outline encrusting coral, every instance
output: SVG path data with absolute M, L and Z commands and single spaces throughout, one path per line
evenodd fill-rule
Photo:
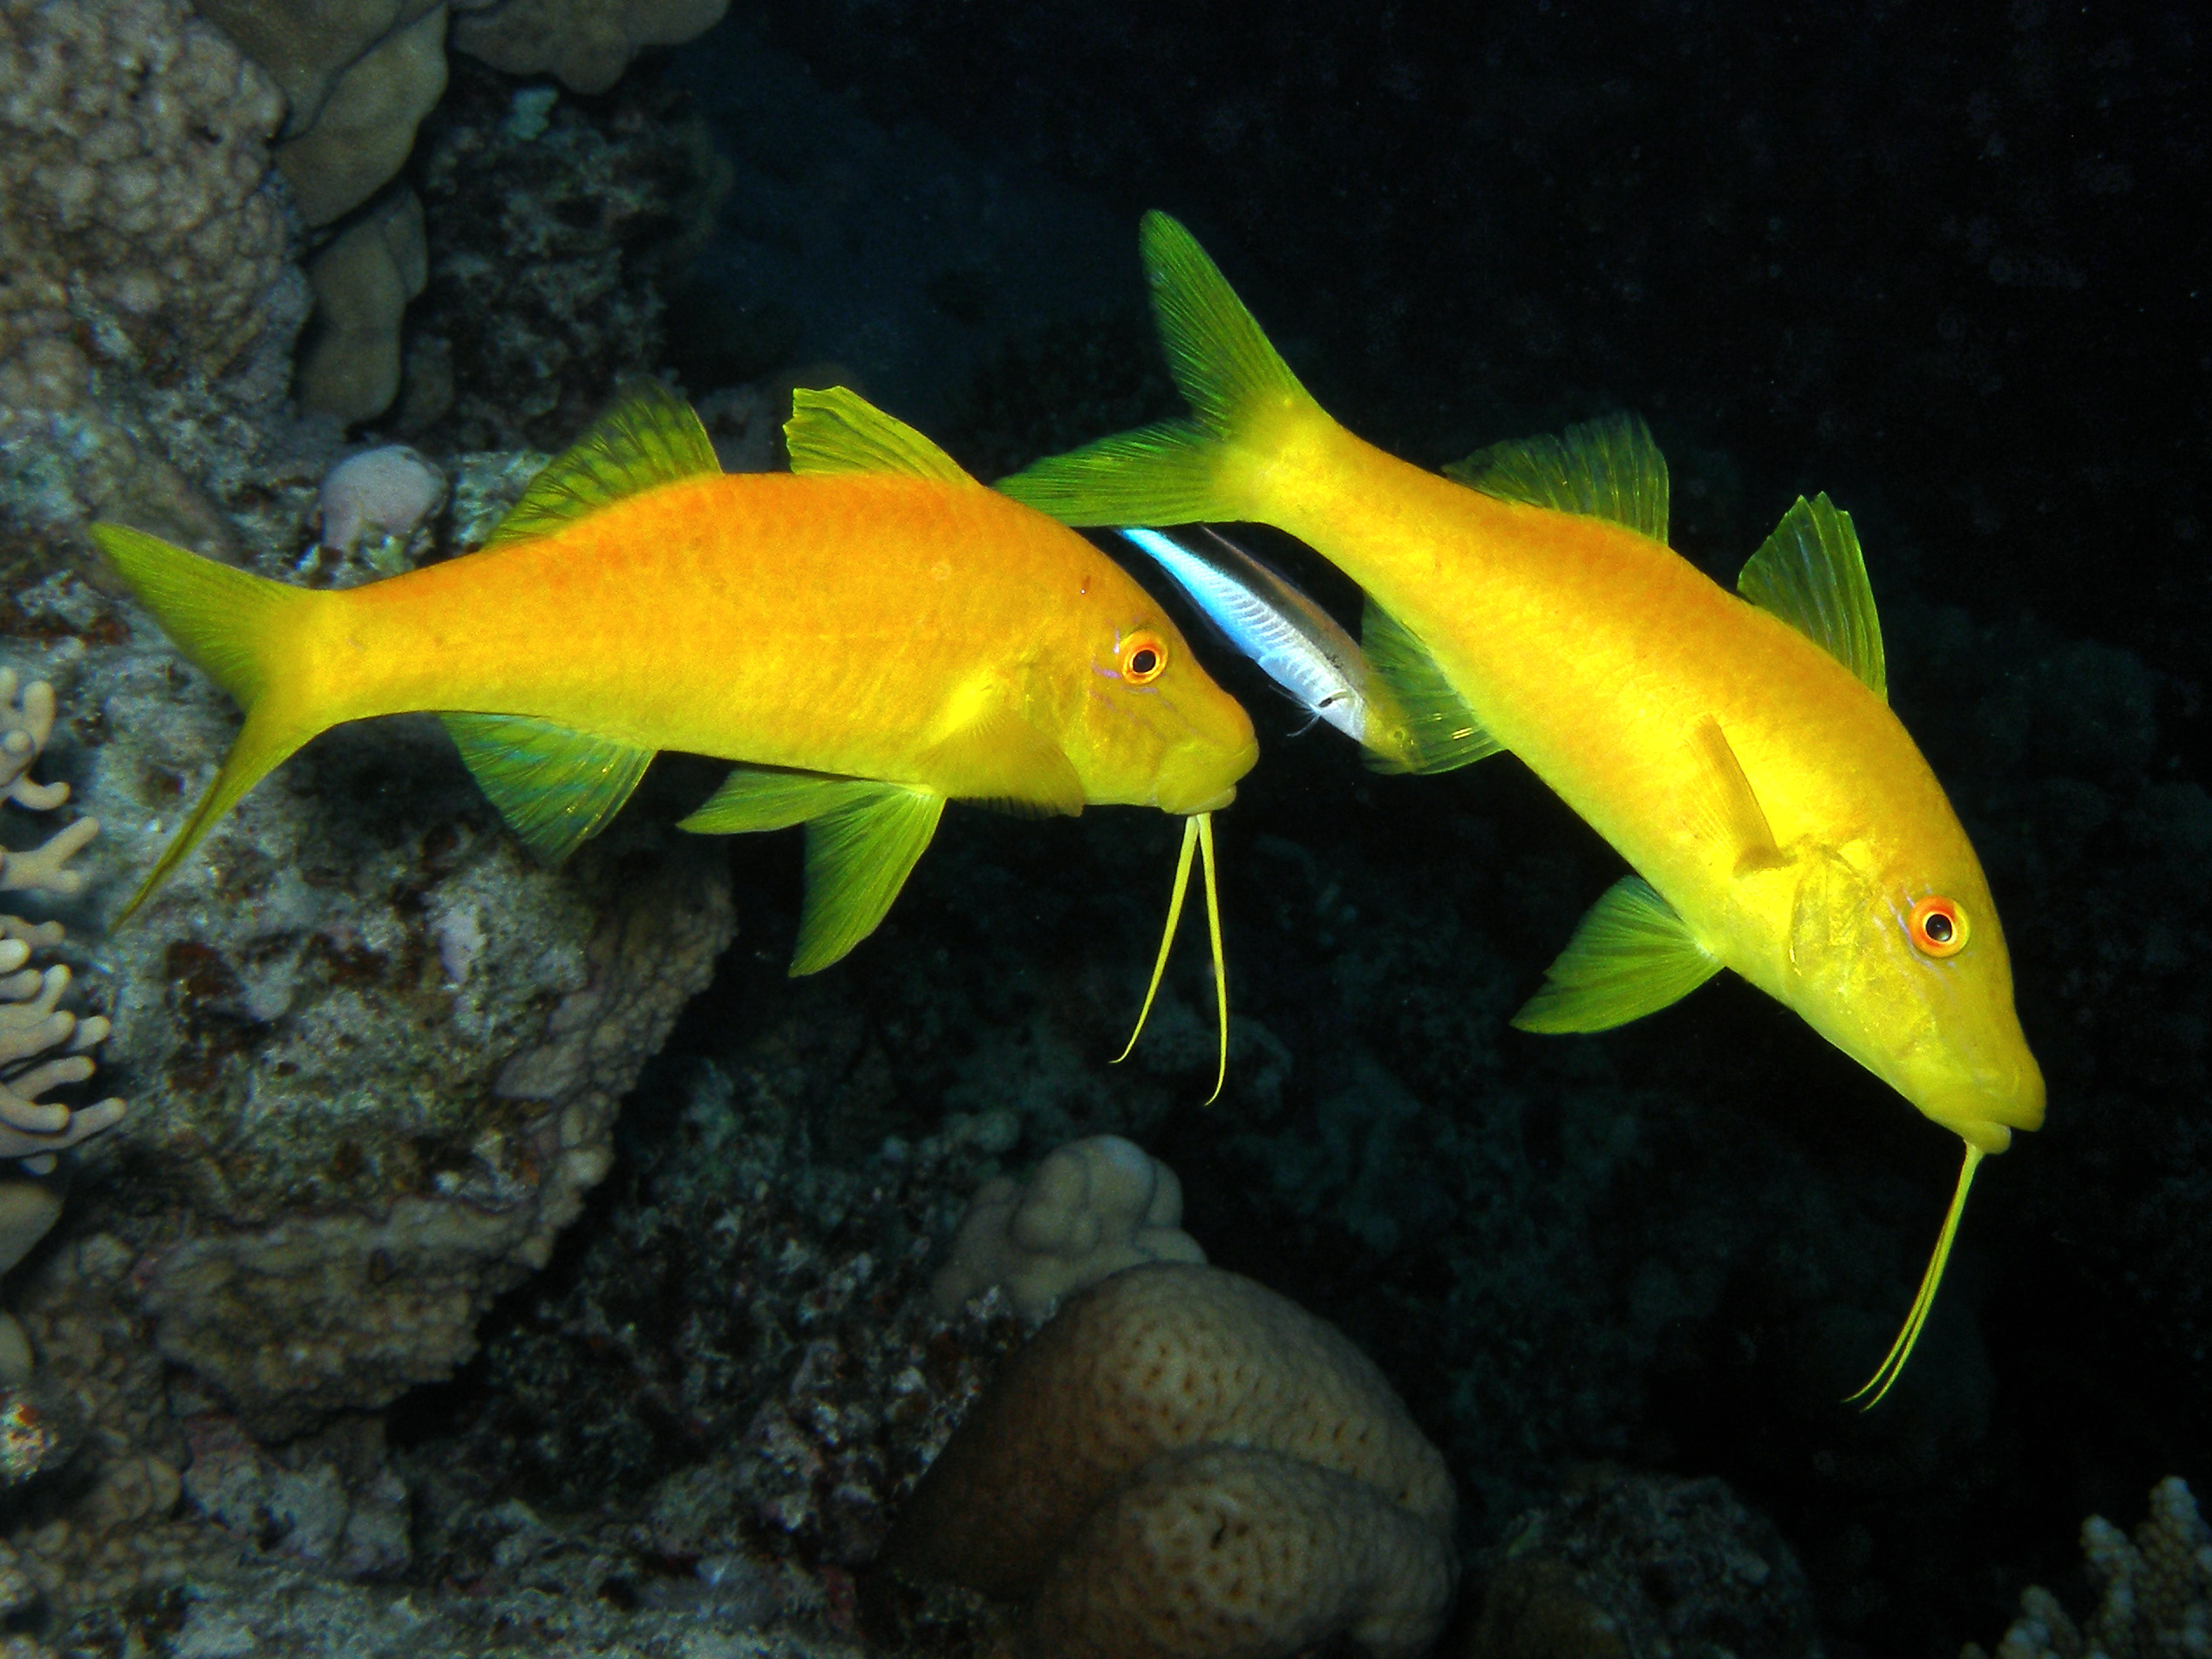
M 94 511 L 224 543 L 226 533 L 196 491 L 211 474 L 247 466 L 259 440 L 249 427 L 280 408 L 308 293 L 289 256 L 287 211 L 266 143 L 284 112 L 277 89 L 225 36 L 177 0 L 0 0 L 0 528 L 27 532 L 37 552 Z
M 2082 1526 L 2082 1549 L 2089 1574 L 2100 1590 L 2100 1605 L 2090 1617 L 2078 1625 L 2051 1591 L 2032 1584 L 2021 1595 L 2022 1613 L 1998 1644 L 1993 1659 L 2176 1659 L 2182 1656 L 2212 1655 L 2212 1535 L 2186 1482 L 2170 1476 L 2153 1488 L 2147 1517 L 2131 1539 L 2111 1522 L 2093 1514 Z M 1961 1659 L 1991 1659 L 1977 1644 L 1968 1643 Z
M 1374 1656 L 1418 1655 L 1435 1637 L 1452 1594 L 1454 1496 L 1444 1465 L 1374 1365 L 1333 1328 L 1259 1284 L 1223 1270 L 1186 1263 L 1153 1263 L 1120 1271 L 1070 1300 L 1003 1371 L 916 1487 L 887 1544 L 886 1559 L 902 1571 L 1028 1603 L 1019 1640 L 1025 1654 L 1122 1659 L 1290 1655 L 1341 1632 Z
M 997 1284 L 1025 1319 L 1048 1318 L 1064 1297 L 1125 1268 L 1149 1261 L 1206 1262 L 1204 1249 L 1181 1228 L 1181 1186 L 1172 1170 L 1125 1138 L 1104 1135 L 1063 1145 L 1051 1152 L 1023 1182 L 1002 1175 L 979 1188 L 962 1221 L 949 1259 L 931 1283 L 931 1301 L 939 1316 L 949 1317 L 967 1300 Z

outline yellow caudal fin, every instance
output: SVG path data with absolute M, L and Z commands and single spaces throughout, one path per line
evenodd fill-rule
M 115 918 L 119 923 L 135 911 L 214 824 L 257 781 L 331 722 L 301 706 L 294 688 L 283 683 L 289 643 L 296 634 L 303 609 L 327 597 L 215 562 L 122 525 L 98 524 L 91 529 L 95 541 L 180 650 L 245 709 L 247 720 L 214 783 L 194 806 L 145 880 Z
M 1300 428 L 1327 420 L 1203 250 L 1181 223 L 1155 211 L 1143 220 L 1140 240 L 1156 316 L 1172 373 L 1193 409 L 1192 418 L 1136 429 L 1041 461 L 997 483 L 999 491 L 1071 526 L 1154 526 L 1251 517 L 1241 486 L 1239 458 L 1264 460 Z
M 1966 1146 L 1955 1193 L 1915 1301 L 1900 1333 L 1875 1373 L 1860 1390 L 1847 1397 L 1847 1403 L 1865 1398 L 1864 1411 L 1877 1405 L 1900 1377 L 1931 1311 L 1961 1220 L 1972 1180 L 1984 1151 L 1970 1142 Z

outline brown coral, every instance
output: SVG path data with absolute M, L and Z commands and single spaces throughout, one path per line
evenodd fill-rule
M 174 0 L 0 0 L 0 474 L 10 480 L 9 517 L 39 533 L 70 527 L 92 507 L 201 540 L 223 536 L 193 489 L 209 468 L 240 465 L 246 435 L 224 429 L 223 418 L 281 400 L 306 291 L 289 255 L 282 187 L 273 183 L 266 140 L 283 113 L 278 91 L 224 36 Z
M 1453 1496 L 1444 1465 L 1371 1363 L 1334 1329 L 1259 1284 L 1215 1268 L 1164 1262 L 1126 1269 L 1071 1300 L 1012 1362 L 922 1479 L 895 1530 L 887 1554 L 901 1569 L 1030 1603 L 1022 1641 L 1031 1653 L 1184 1656 L 1287 1654 L 1340 1629 L 1378 1655 L 1418 1652 L 1434 1635 L 1450 1594 Z

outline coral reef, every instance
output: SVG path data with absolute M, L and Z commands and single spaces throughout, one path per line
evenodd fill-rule
M 340 231 L 310 260 L 307 273 L 317 308 L 300 352 L 296 380 L 298 394 L 304 405 L 348 422 L 367 419 L 388 408 L 401 387 L 401 322 L 408 302 L 421 292 L 428 278 L 422 205 L 412 189 L 390 192 Z
M 282 99 L 264 74 L 180 0 L 9 1 L 0 7 L 0 260 L 9 274 L 0 294 L 0 538 L 42 568 L 96 511 L 177 537 L 229 547 L 233 538 L 201 493 L 226 493 L 241 480 L 281 426 L 293 342 L 307 308 L 306 286 L 289 259 L 286 207 L 270 173 L 267 141 L 282 114 Z
M 2021 1595 L 2022 1613 L 1996 1649 L 1995 1659 L 2154 1659 L 2212 1653 L 2212 1535 L 2186 1482 L 2171 1476 L 2153 1487 L 2147 1517 L 2131 1539 L 2102 1517 L 2092 1515 L 2082 1526 L 2082 1553 L 2100 1600 L 2094 1612 L 2078 1625 L 2051 1591 L 2032 1584 Z M 1962 1659 L 1991 1659 L 1978 1645 L 1968 1643 Z
M 524 76 L 551 72 L 576 92 L 601 93 L 612 87 L 639 49 L 687 42 L 718 22 L 728 7 L 725 0 L 462 0 L 453 31 L 453 44 L 508 74 Z
M 589 109 L 480 70 L 458 67 L 450 94 L 426 127 L 415 173 L 424 197 L 428 237 L 428 291 L 412 313 L 406 387 L 393 421 L 417 445 L 442 449 L 556 448 L 568 441 L 623 380 L 652 372 L 664 355 L 661 287 L 667 271 L 684 260 L 711 187 L 712 164 L 700 135 L 660 93 L 618 92 L 607 106 Z
M 939 1314 L 949 1316 L 971 1297 L 992 1287 L 1003 1287 L 1023 1317 L 1041 1322 L 1055 1312 L 1062 1298 L 1126 1267 L 1158 1261 L 1204 1263 L 1204 1250 L 1181 1229 L 1182 1191 L 1174 1172 L 1121 1136 L 1098 1136 L 1056 1148 L 1022 1181 L 998 1177 L 979 1189 L 962 1220 L 949 1258 L 931 1282 L 930 1297 Z
M 1004 1369 L 909 1499 L 885 1551 L 901 1570 L 1029 1602 L 1022 1638 L 1027 1653 L 1287 1655 L 1344 1628 L 1377 1655 L 1418 1654 L 1435 1636 L 1451 1594 L 1453 1495 L 1443 1464 L 1371 1362 L 1332 1328 L 1254 1282 L 1202 1265 L 1160 1263 L 1126 1268 L 1072 1298 Z
M 430 521 L 447 500 L 447 481 L 442 471 L 407 445 L 388 445 L 355 453 L 326 474 L 317 493 L 318 546 L 323 553 L 343 560 L 358 554 L 371 569 L 389 575 L 412 567 L 430 545 L 434 527 Z
M 34 923 L 0 914 L 0 1159 L 16 1160 L 16 1170 L 0 1180 L 0 1276 L 13 1269 L 58 1220 L 62 1201 L 59 1183 L 38 1179 L 53 1175 L 58 1154 L 112 1126 L 126 1115 L 119 1097 L 74 1106 L 40 1099 L 50 1091 L 84 1083 L 95 1069 L 87 1051 L 105 1038 L 110 1024 L 104 1016 L 80 1016 L 58 1006 L 71 981 L 69 968 L 58 964 L 41 971 L 26 967 L 34 946 L 58 946 L 65 935 L 59 922 Z M 70 798 L 67 783 L 37 784 L 28 775 L 51 738 L 56 710 L 53 687 L 42 680 L 20 688 L 16 670 L 0 667 L 0 799 L 39 813 L 58 808 Z M 96 817 L 76 819 L 33 850 L 0 853 L 0 891 L 70 896 L 80 890 L 87 876 L 67 864 L 99 832 Z M 34 1359 L 28 1340 L 13 1316 L 0 1311 L 0 1384 L 18 1388 L 30 1380 Z
M 732 919 L 718 860 L 640 815 L 568 874 L 538 870 L 509 840 L 433 729 L 396 722 L 333 736 L 291 782 L 255 792 L 237 826 L 131 924 L 94 948 L 118 1025 L 111 1057 L 147 1105 L 96 1166 L 128 1177 L 87 1221 L 123 1239 L 135 1262 L 129 1294 L 162 1355 L 204 1379 L 263 1436 L 295 1434 L 330 1411 L 378 1407 L 413 1384 L 442 1377 L 472 1350 L 473 1322 L 494 1295 L 540 1264 L 606 1167 L 616 1105 L 729 938 Z M 45 637 L 12 653 L 99 717 L 72 727 L 67 760 L 79 798 L 99 808 L 122 872 L 142 867 L 225 745 L 235 717 L 212 687 L 179 673 L 152 626 L 62 575 L 17 599 Z
M 1661 1659 L 1678 1654 L 1731 1654 L 1745 1659 L 1815 1659 L 1822 1652 L 1808 1585 L 1789 1547 L 1771 1522 L 1750 1510 L 1722 1482 L 1592 1470 L 1580 1489 L 1519 1519 L 1483 1560 L 1481 1611 L 1465 1652 L 1466 1659 Z
M 446 0 L 337 0 L 337 3 L 279 0 L 206 0 L 199 8 L 250 57 L 281 89 L 285 101 L 283 139 L 276 153 L 307 224 L 316 227 L 335 221 L 373 195 L 396 173 L 409 152 L 417 124 L 444 87 Z

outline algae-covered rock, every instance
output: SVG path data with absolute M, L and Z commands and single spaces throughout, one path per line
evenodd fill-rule
M 539 867 L 499 824 L 433 722 L 394 720 L 333 732 L 259 786 L 129 924 L 97 936 L 202 786 L 235 730 L 235 711 L 140 615 L 58 576 L 20 602 L 50 637 L 5 643 L 10 662 L 55 681 L 71 719 L 51 757 L 105 828 L 109 879 L 78 900 L 89 994 L 104 997 L 119 1029 L 109 1048 L 115 1085 L 136 1101 L 136 1132 L 88 1163 L 86 1226 L 105 1225 L 136 1252 L 129 1296 L 161 1353 L 210 1385 L 262 1437 L 294 1434 L 331 1411 L 380 1407 L 413 1384 L 442 1378 L 473 1349 L 474 1322 L 492 1297 L 540 1265 L 605 1169 L 616 1105 L 732 934 L 731 902 L 719 847 L 677 836 L 645 802 L 564 872 Z

